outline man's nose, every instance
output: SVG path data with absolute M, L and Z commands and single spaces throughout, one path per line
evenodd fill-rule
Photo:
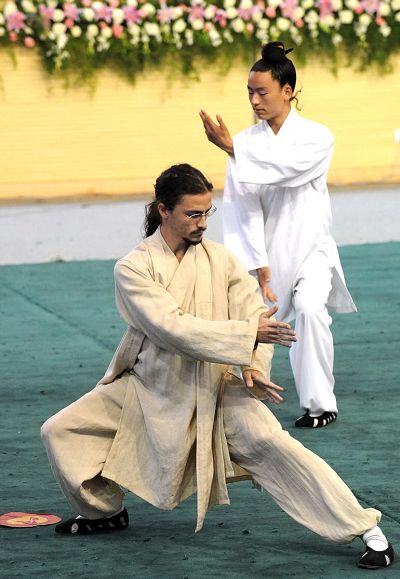
M 257 93 L 253 93 L 250 97 L 250 101 L 252 105 L 256 105 L 259 101 L 259 95 Z

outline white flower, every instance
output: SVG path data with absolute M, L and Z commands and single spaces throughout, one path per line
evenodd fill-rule
M 322 19 L 321 20 L 321 24 L 322 24 L 328 27 L 332 27 L 334 26 L 336 21 L 334 16 L 332 14 L 328 14 Z
M 277 28 L 281 31 L 286 31 L 290 28 L 291 24 L 290 20 L 286 18 L 282 17 L 278 17 L 276 23 Z
M 343 8 L 343 4 L 342 0 L 332 0 L 332 7 L 334 11 L 338 11 L 342 9 Z
M 18 11 L 18 9 L 17 5 L 13 2 L 7 2 L 4 7 L 3 12 L 6 17 L 13 13 Z
M 94 24 L 90 24 L 87 29 L 86 34 L 86 35 L 89 39 L 93 39 L 98 35 L 99 31 L 99 30 L 98 26 Z
M 332 36 L 332 43 L 336 46 L 340 44 L 343 40 L 342 36 L 339 34 L 337 33 Z
M 125 17 L 125 15 L 122 9 L 118 8 L 115 8 L 112 13 L 112 19 L 115 24 L 120 24 L 124 21 Z
M 144 25 L 145 30 L 149 37 L 153 36 L 154 37 L 159 36 L 160 34 L 160 29 L 158 24 L 157 23 L 147 22 Z
M 236 33 L 240 33 L 244 31 L 245 27 L 244 21 L 240 18 L 237 18 L 231 22 L 231 27 Z
M 103 28 L 102 28 L 100 33 L 103 38 L 108 39 L 112 37 L 113 35 L 112 29 L 108 26 L 107 26 Z
M 366 13 L 364 13 L 359 16 L 359 21 L 360 23 L 365 29 L 368 28 L 369 24 L 371 23 L 372 19 L 370 15 Z
M 353 20 L 353 12 L 349 10 L 343 10 L 339 12 L 339 19 L 341 23 L 346 24 L 350 24 Z
M 5 21 L 3 16 L 1 12 L 0 13 L 0 25 L 3 25 Z
M 127 0 L 126 3 L 129 6 L 133 7 L 137 7 L 137 0 Z
M 236 2 L 236 0 L 224 0 L 223 5 L 225 9 L 227 9 L 235 6 Z
M 103 2 L 97 0 L 91 4 L 91 6 L 93 9 L 94 10 L 99 10 L 103 8 Z
M 22 0 L 21 5 L 25 13 L 35 13 L 37 12 L 37 8 L 36 7 L 31 0 Z
M 52 31 L 56 37 L 61 36 L 66 33 L 66 28 L 65 24 L 61 23 L 57 22 L 59 23 L 54 23 L 52 27 Z
M 234 39 L 230 31 L 226 29 L 223 32 L 223 38 L 229 43 L 233 43 L 234 41 Z
M 28 35 L 33 35 L 34 33 L 33 29 L 29 27 L 25 27 L 24 29 L 24 33 Z
M 260 22 L 261 21 L 263 17 L 263 12 L 262 14 L 261 10 L 255 10 L 252 15 L 252 20 L 256 23 Z
M 222 40 L 220 34 L 214 29 L 213 29 L 209 31 L 209 35 L 211 42 L 212 46 L 216 47 L 221 45 L 222 44 Z
M 172 27 L 174 32 L 179 34 L 185 30 L 187 26 L 185 21 L 183 19 L 179 19 L 175 21 Z
M 53 15 L 52 20 L 55 22 L 63 22 L 65 16 L 63 10 L 59 9 L 55 9 Z
M 400 12 L 397 12 L 395 16 L 395 20 L 396 22 L 400 22 Z
M 313 7 L 314 5 L 314 0 L 304 0 L 301 2 L 301 6 L 306 10 L 307 10 Z
M 311 10 L 305 15 L 304 20 L 309 24 L 317 24 L 319 21 L 319 17 L 318 13 L 314 10 Z
M 181 7 L 173 7 L 172 10 L 172 12 L 174 19 L 177 19 L 182 16 L 183 12 Z
M 149 39 L 150 40 L 148 36 L 144 31 L 141 36 L 141 39 L 142 43 L 147 43 L 145 44 L 149 43 Z
M 345 3 L 346 5 L 349 9 L 354 11 L 358 6 L 359 8 L 359 0 L 345 0 Z
M 208 20 L 214 19 L 213 18 L 215 14 L 215 9 L 213 6 L 209 5 L 205 10 L 204 13 L 204 17 Z
M 0 28 L 0 37 L 4 36 L 6 31 L 5 32 L 5 28 L 1 27 Z
M 156 11 L 155 7 L 151 4 L 149 3 L 147 3 L 142 6 L 142 9 L 141 9 L 145 16 L 150 16 L 154 15 Z
M 84 8 L 82 12 L 82 15 L 85 20 L 89 22 L 93 21 L 95 18 L 95 13 L 93 9 L 91 8 Z
M 255 35 L 257 39 L 264 43 L 268 41 L 268 33 L 266 30 L 262 30 L 258 29 Z
M 384 17 L 389 15 L 391 11 L 391 9 L 389 5 L 385 2 L 380 2 L 379 7 L 379 14 Z
M 268 5 L 274 8 L 276 8 L 280 6 L 282 2 L 282 0 L 268 0 Z M 310 1 L 313 3 L 313 0 Z
M 392 0 L 391 5 L 393 10 L 395 11 L 399 11 L 400 9 L 400 0 Z
M 292 27 L 290 31 L 290 34 L 293 41 L 297 45 L 301 45 L 302 43 L 302 37 L 297 28 L 293 26 Z
M 229 7 L 226 11 L 226 16 L 228 19 L 232 19 L 236 18 L 237 14 L 237 9 L 233 7 Z
M 195 30 L 203 30 L 204 26 L 204 21 L 200 18 L 195 18 L 195 19 L 190 22 L 192 23 L 190 23 L 194 31 Z
M 261 30 L 266 30 L 269 28 L 270 22 L 268 19 L 263 18 L 258 24 L 258 28 Z
M 294 11 L 293 16 L 293 18 L 295 21 L 300 19 L 304 17 L 305 12 L 303 7 L 298 6 Z
M 253 7 L 253 3 L 252 0 L 241 0 L 240 5 L 239 5 L 241 9 L 249 9 Z
M 383 35 L 381 36 L 388 37 L 391 33 L 391 29 L 389 26 L 385 25 L 379 27 L 379 32 Z
M 137 24 L 133 23 L 131 23 L 128 27 L 128 32 L 133 36 L 139 36 L 140 34 L 140 28 Z
M 82 33 L 82 29 L 77 25 L 75 25 L 71 28 L 70 32 L 72 37 L 76 38 L 80 37 Z
M 193 30 L 189 29 L 186 29 L 185 34 L 185 36 L 186 44 L 190 46 L 193 45 L 194 41 L 194 37 Z

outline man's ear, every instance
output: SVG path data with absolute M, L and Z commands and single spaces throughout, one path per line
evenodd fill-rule
M 157 207 L 161 217 L 164 218 L 166 218 L 168 214 L 168 210 L 164 204 L 164 203 L 159 202 L 161 203 L 158 203 Z
M 288 83 L 286 83 L 283 88 L 283 92 L 285 99 L 286 100 L 290 101 L 291 100 L 293 95 L 293 91 L 291 87 Z

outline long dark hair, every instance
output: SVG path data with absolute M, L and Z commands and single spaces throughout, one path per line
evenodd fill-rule
M 286 55 L 294 49 L 289 48 L 286 51 L 283 43 L 281 41 L 268 43 L 262 47 L 262 58 L 254 63 L 249 72 L 270 72 L 273 79 L 278 82 L 281 87 L 288 83 L 294 94 L 296 83 L 296 70 L 293 63 Z M 290 99 L 296 101 L 296 107 L 298 102 L 297 95 L 300 91 L 300 90 Z
M 212 191 L 213 187 L 212 183 L 197 169 L 188 164 L 187 163 L 174 165 L 163 171 L 157 179 L 155 185 L 155 199 L 145 206 L 145 220 L 144 227 L 145 237 L 148 237 L 154 233 L 161 223 L 161 217 L 158 208 L 158 203 L 163 203 L 167 209 L 172 211 L 179 202 L 182 197 L 187 194 L 198 194 Z

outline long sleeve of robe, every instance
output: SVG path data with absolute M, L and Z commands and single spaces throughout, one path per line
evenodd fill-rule
M 128 328 L 100 385 L 111 384 L 115 378 L 129 370 L 129 383 L 118 431 L 102 472 L 103 476 L 120 484 L 157 507 L 170 509 L 197 490 L 198 514 L 197 530 L 201 528 L 207 508 L 213 504 L 229 502 L 225 479 L 247 474 L 230 461 L 222 420 L 221 399 L 225 379 L 239 379 L 235 367 L 251 367 L 269 375 L 272 345 L 255 345 L 259 316 L 266 310 L 259 293 L 257 283 L 237 260 L 221 245 L 208 241 L 189 247 L 183 259 L 179 263 L 158 231 L 116 264 L 115 273 L 117 306 Z
M 320 124 L 301 117 L 293 109 L 276 135 L 265 121 L 251 127 L 233 138 L 235 157 L 229 157 L 224 191 L 223 212 L 224 244 L 236 255 L 249 271 L 266 266 L 271 267 L 271 287 L 279 299 L 278 318 L 286 320 L 293 319 L 292 296 L 293 289 L 302 274 L 302 267 L 313 251 L 320 251 L 326 254 L 333 272 L 332 289 L 328 301 L 328 309 L 340 312 L 350 312 L 356 309 L 346 286 L 337 248 L 331 233 L 332 217 L 327 182 L 327 175 L 333 151 L 333 136 L 329 129 Z

